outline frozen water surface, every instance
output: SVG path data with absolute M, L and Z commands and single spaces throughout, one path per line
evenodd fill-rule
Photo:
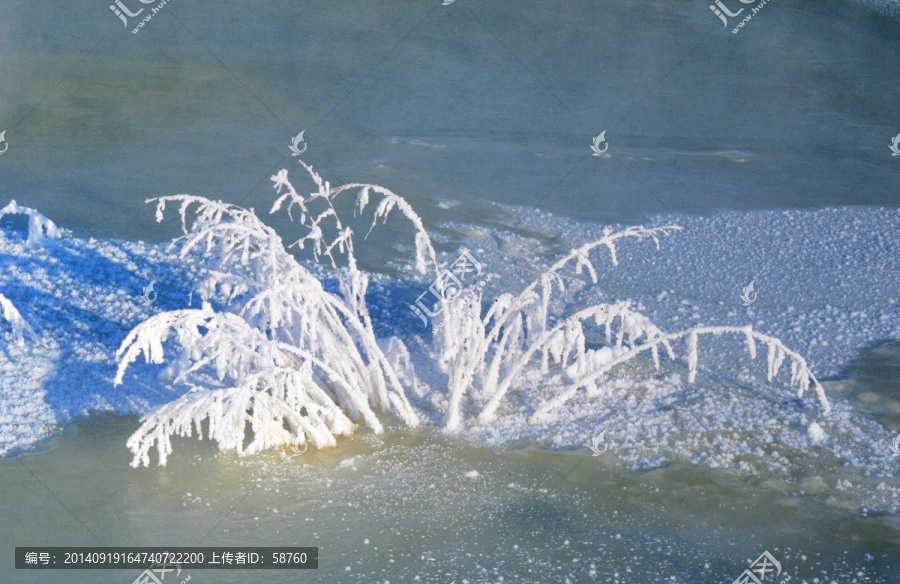
M 861 513 L 829 494 L 828 475 L 807 474 L 800 485 L 772 480 L 741 481 L 725 472 L 681 465 L 640 473 L 629 472 L 615 457 L 615 444 L 603 457 L 520 448 L 498 449 L 419 432 L 393 432 L 377 437 L 359 435 L 341 442 L 340 449 L 292 457 L 289 451 L 242 459 L 220 454 L 206 442 L 184 441 L 169 466 L 134 471 L 121 444 L 136 424 L 135 418 L 104 415 L 80 421 L 37 453 L 0 461 L 0 485 L 17 499 L 3 499 L 3 514 L 10 519 L 0 534 L 4 547 L 27 541 L 81 545 L 195 545 L 318 545 L 321 568 L 298 577 L 313 582 L 623 582 L 730 582 L 767 548 L 796 581 L 893 582 L 896 574 L 896 517 Z M 137 573 L 67 572 L 63 579 L 52 580 L 32 572 L 13 576 L 17 582 L 101 582 L 133 580 Z M 191 581 L 248 582 L 246 572 L 194 571 Z M 266 571 L 266 582 L 297 582 L 297 573 Z M 40 484 L 59 485 L 57 492 L 78 521 Z
M 305 129 L 306 160 L 337 182 L 362 181 L 385 185 L 408 198 L 433 226 L 447 216 L 436 203 L 450 199 L 464 203 L 459 213 L 478 219 L 482 200 L 527 205 L 585 220 L 636 222 L 653 213 L 896 203 L 898 170 L 886 145 L 898 131 L 898 22 L 860 4 L 843 0 L 770 2 L 737 34 L 731 34 L 703 2 L 558 2 L 552 9 L 544 2 L 378 2 L 355 0 L 336 7 L 330 2 L 170 3 L 137 34 L 128 33 L 104 4 L 11 1 L 0 7 L 0 34 L 9 47 L 1 62 L 0 113 L 12 149 L 1 159 L 0 190 L 57 221 L 66 217 L 97 234 L 163 236 L 147 219 L 142 200 L 159 194 L 192 193 L 267 208 L 270 194 L 266 178 L 290 159 L 289 139 Z M 591 156 L 590 139 L 606 130 L 609 158 Z
M 771 0 L 735 35 L 700 1 L 426 2 L 170 2 L 135 35 L 103 3 L 8 0 L 0 5 L 0 124 L 9 148 L 0 155 L 0 207 L 12 199 L 42 212 L 63 228 L 62 238 L 28 243 L 26 222 L 0 218 L 0 288 L 42 338 L 23 347 L 3 342 L 0 365 L 0 582 L 130 582 L 138 575 L 122 572 L 23 572 L 11 568 L 15 545 L 318 545 L 321 568 L 300 578 L 319 582 L 730 582 L 767 549 L 796 583 L 900 582 L 900 463 L 889 448 L 900 427 L 897 340 L 900 336 L 900 161 L 887 147 L 900 130 L 900 25 L 896 0 Z M 168 466 L 132 470 L 125 442 L 142 415 L 178 396 L 152 366 L 139 366 L 124 386 L 112 387 L 114 352 L 130 329 L 154 313 L 197 304 L 192 292 L 200 264 L 181 260 L 162 243 L 179 233 L 171 220 L 156 225 L 145 198 L 176 193 L 204 195 L 267 211 L 273 199 L 269 176 L 281 168 L 297 169 L 287 145 L 303 129 L 308 146 L 303 157 L 333 183 L 374 182 L 405 196 L 423 217 L 446 261 L 465 244 L 485 266 L 489 296 L 516 289 L 555 258 L 614 224 L 683 225 L 657 249 L 643 241 L 623 244 L 618 268 L 604 266 L 598 286 L 573 291 L 572 305 L 628 298 L 667 331 L 705 324 L 753 325 L 807 356 L 834 406 L 826 418 L 810 397 L 796 399 L 781 380 L 765 383 L 765 356 L 751 361 L 737 340 L 703 344 L 702 375 L 688 385 L 683 361 L 666 363 L 658 374 L 642 361 L 615 372 L 602 395 L 583 393 L 538 425 L 519 415 L 555 390 L 523 380 L 492 421 L 446 437 L 435 428 L 444 407 L 436 378 L 415 406 L 427 423 L 414 432 L 393 427 L 382 437 L 361 432 L 328 449 L 299 455 L 275 450 L 245 459 L 218 453 L 208 441 L 178 440 Z M 402 229 L 376 232 L 358 249 L 366 267 L 382 273 L 370 294 L 377 326 L 405 338 L 417 359 L 430 334 L 407 308 L 429 283 L 411 277 L 412 241 Z M 248 582 L 257 572 L 193 572 L 191 582 Z M 297 582 L 297 573 L 264 572 L 264 582 Z M 591 140 L 605 130 L 609 149 L 592 157 Z M 602 430 L 606 453 L 595 457 L 586 446 Z M 140 301 L 151 280 L 159 297 L 152 306 Z M 286 238 L 292 233 L 284 215 L 270 219 Z M 746 307 L 739 296 L 752 281 L 755 300 Z

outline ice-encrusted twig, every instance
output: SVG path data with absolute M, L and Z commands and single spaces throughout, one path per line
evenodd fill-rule
M 614 367 L 633 358 L 643 351 L 652 350 L 661 344 L 665 344 L 684 337 L 688 337 L 688 356 L 689 382 L 695 381 L 698 360 L 697 353 L 699 335 L 739 334 L 744 335 L 752 358 L 756 358 L 755 340 L 766 344 L 768 348 L 767 380 L 771 382 L 778 372 L 785 357 L 791 358 L 791 386 L 798 388 L 798 397 L 802 397 L 812 384 L 821 406 L 826 414 L 830 412 L 831 406 L 819 381 L 810 370 L 804 357 L 788 348 L 777 338 L 754 331 L 751 327 L 713 326 L 694 328 L 653 338 L 644 343 L 610 359 L 597 368 L 583 374 L 572 382 L 567 389 L 538 408 L 532 418 L 535 422 L 541 420 L 550 410 L 561 405 L 575 395 L 578 390 L 607 372 Z
M 435 251 L 423 222 L 404 198 L 381 186 L 367 183 L 350 183 L 337 187 L 333 187 L 303 161 L 299 161 L 319 189 L 305 198 L 299 195 L 287 177 L 287 171 L 283 170 L 272 177 L 277 193 L 285 191 L 274 203 L 269 213 L 276 213 L 287 200 L 289 216 L 293 219 L 292 207 L 296 206 L 301 209 L 301 224 L 307 225 L 314 234 L 292 244 L 302 246 L 302 242 L 309 238 L 315 241 L 315 253 L 322 253 L 322 244 L 325 236 L 320 224 L 325 219 L 332 216 L 341 235 L 328 246 L 329 251 L 338 243 L 348 243 L 347 254 L 352 267 L 356 265 L 352 252 L 352 231 L 341 230 L 341 223 L 333 205 L 333 200 L 340 194 L 347 191 L 359 189 L 355 205 L 355 212 L 363 212 L 370 201 L 371 192 L 380 195 L 382 199 L 375 211 L 369 233 L 377 224 L 379 219 L 385 222 L 393 209 L 397 208 L 415 228 L 416 270 L 423 275 L 429 262 L 435 271 L 436 281 L 440 282 L 441 275 L 438 264 Z M 318 199 L 324 199 L 330 208 L 323 213 L 315 216 L 306 204 Z M 337 266 L 332 256 L 333 266 Z
M 596 360 L 596 356 L 603 355 L 608 359 L 623 354 L 622 342 L 627 336 L 632 347 L 636 341 L 642 337 L 649 340 L 658 339 L 672 356 L 672 347 L 664 338 L 664 334 L 644 316 L 631 310 L 628 302 L 621 302 L 613 305 L 607 304 L 596 305 L 575 313 L 539 336 L 517 360 L 502 382 L 496 385 L 496 389 L 487 404 L 479 415 L 479 422 L 484 423 L 491 421 L 500 402 L 518 375 L 529 363 L 535 353 L 543 352 L 542 370 L 546 371 L 550 358 L 564 367 L 570 354 L 576 370 L 583 368 L 586 362 Z M 607 331 L 617 318 L 621 322 L 621 327 L 615 347 L 611 350 L 605 352 L 589 351 L 585 349 L 585 338 L 582 326 L 582 320 L 593 319 L 596 325 L 605 327 Z M 651 347 L 655 363 L 659 364 L 656 344 Z

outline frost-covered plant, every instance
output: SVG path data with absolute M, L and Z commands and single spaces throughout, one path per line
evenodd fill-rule
M 480 291 L 473 291 L 449 302 L 440 313 L 435 345 L 441 357 L 441 364 L 449 379 L 450 406 L 445 419 L 445 426 L 452 431 L 458 429 L 461 419 L 460 407 L 464 395 L 472 389 L 476 379 L 480 379 L 480 395 L 492 396 L 479 416 L 480 421 L 489 422 L 502 398 L 521 372 L 538 356 L 541 370 L 546 373 L 552 364 L 572 374 L 589 369 L 591 365 L 601 363 L 622 350 L 621 343 L 626 333 L 631 344 L 641 338 L 654 339 L 663 335 L 645 316 L 631 310 L 626 303 L 596 305 L 575 313 L 552 327 L 548 327 L 548 308 L 554 291 L 565 292 L 565 282 L 559 271 L 574 262 L 576 275 L 587 271 L 596 284 L 597 274 L 588 254 L 597 247 L 605 247 L 611 252 L 613 264 L 617 264 L 615 243 L 618 239 L 651 237 L 658 245 L 658 236 L 680 228 L 676 225 L 652 229 L 634 227 L 615 233 L 607 229 L 603 238 L 577 248 L 558 261 L 516 296 L 507 293 L 499 296 L 483 317 L 481 313 L 482 300 Z M 598 326 L 604 326 L 609 340 L 610 326 L 618 320 L 621 325 L 615 348 L 587 349 L 582 320 L 593 319 Z
M 464 395 L 475 388 L 487 401 L 478 415 L 479 422 L 487 423 L 492 420 L 501 401 L 522 371 L 537 361 L 541 372 L 547 373 L 551 364 L 562 373 L 566 390 L 539 407 L 532 417 L 535 422 L 585 388 L 594 388 L 598 380 L 612 368 L 645 352 L 651 353 L 656 368 L 660 368 L 659 351 L 663 347 L 670 359 L 676 358 L 671 342 L 686 337 L 689 381 L 694 382 L 697 370 L 699 337 L 705 335 L 739 334 L 744 336 L 750 356 L 755 359 L 757 340 L 768 347 L 768 380 L 772 382 L 786 358 L 790 359 L 792 387 L 797 387 L 800 398 L 812 385 L 825 412 L 830 411 L 830 405 L 820 384 L 801 355 L 789 349 L 778 339 L 756 332 L 750 327 L 698 327 L 666 335 L 645 316 L 631 309 L 629 303 L 597 304 L 560 319 L 550 327 L 548 308 L 555 289 L 562 293 L 566 286 L 560 271 L 574 264 L 576 276 L 587 271 L 593 283 L 598 282 L 597 271 L 589 255 L 597 248 L 607 248 L 613 264 L 617 266 L 616 241 L 626 238 L 650 238 L 659 246 L 658 236 L 680 229 L 676 224 L 652 229 L 633 227 L 614 233 L 608 228 L 602 238 L 573 250 L 539 276 L 517 296 L 502 293 L 481 318 L 481 294 L 478 290 L 444 303 L 435 343 L 442 367 L 449 377 L 450 406 L 444 424 L 451 431 L 458 428 L 461 420 L 460 406 Z M 607 345 L 597 349 L 587 348 L 584 324 L 591 321 L 604 329 Z
M 374 213 L 373 226 L 397 208 L 416 228 L 417 267 L 424 272 L 428 260 L 436 266 L 435 254 L 421 221 L 402 198 L 377 185 L 353 184 L 334 189 L 309 167 L 304 165 L 318 188 L 305 197 L 298 194 L 283 171 L 271 178 L 280 196 L 271 209 L 273 214 L 287 204 L 287 213 L 308 231 L 291 246 L 310 246 L 315 258 L 328 258 L 338 274 L 341 295 L 327 292 L 320 281 L 291 255 L 276 232 L 257 217 L 254 211 L 188 194 L 157 198 L 157 220 L 162 221 L 167 202 L 180 203 L 182 256 L 200 249 L 209 257 L 209 268 L 198 288 L 204 307 L 157 314 L 131 331 L 118 351 L 119 366 L 115 384 L 121 383 L 126 369 L 141 353 L 149 363 L 165 362 L 163 343 L 171 338 L 182 348 L 171 369 L 176 382 L 185 382 L 192 388 L 180 398 L 149 415 L 127 444 L 135 455 L 132 465 L 149 464 L 149 450 L 156 445 L 162 465 L 171 451 L 171 435 L 191 436 L 193 429 L 202 437 L 202 422 L 208 422 L 208 433 L 221 447 L 245 454 L 285 444 L 310 442 L 317 447 L 336 444 L 335 436 L 352 432 L 355 421 L 381 433 L 382 426 L 374 410 L 393 413 L 411 427 L 420 423 L 408 400 L 400 378 L 409 378 L 405 348 L 399 339 L 377 340 L 365 301 L 368 277 L 358 269 L 353 250 L 352 230 L 340 221 L 333 204 L 334 198 L 351 189 L 359 189 L 356 207 L 362 213 L 373 194 L 381 199 Z M 252 431 L 252 441 L 244 445 L 247 427 Z M 339 255 L 347 264 L 339 269 Z M 213 302 L 225 307 L 214 311 Z
M 147 416 L 127 444 L 135 455 L 132 465 L 149 464 L 149 450 L 156 445 L 162 465 L 171 451 L 171 435 L 202 435 L 202 425 L 221 448 L 246 454 L 281 445 L 310 442 L 318 447 L 336 444 L 335 436 L 352 432 L 356 422 L 381 433 L 382 427 L 376 412 L 391 413 L 412 427 L 420 422 L 405 393 L 418 384 L 407 349 L 399 338 L 377 339 L 366 303 L 367 275 L 359 269 L 354 253 L 352 229 L 341 222 L 333 203 L 340 194 L 356 190 L 356 212 L 364 213 L 373 195 L 381 198 L 373 213 L 372 228 L 397 208 L 415 229 L 416 269 L 423 274 L 431 263 L 439 288 L 443 283 L 434 248 L 420 218 L 403 198 L 377 185 L 354 183 L 334 188 L 302 161 L 317 189 L 304 197 L 298 194 L 283 170 L 271 178 L 279 195 L 270 212 L 283 209 L 307 232 L 286 248 L 277 233 L 246 208 L 183 194 L 157 199 L 157 220 L 162 221 L 167 202 L 180 203 L 182 256 L 198 250 L 208 255 L 209 268 L 198 288 L 203 300 L 202 308 L 159 313 L 131 331 L 120 348 L 117 384 L 140 354 L 150 363 L 166 362 L 164 343 L 172 339 L 182 350 L 170 363 L 173 379 L 191 386 L 187 394 Z M 656 228 L 633 227 L 617 232 L 606 230 L 603 237 L 569 252 L 518 294 L 500 294 L 485 312 L 481 290 L 466 290 L 451 299 L 442 299 L 433 337 L 434 358 L 447 379 L 450 406 L 442 424 L 450 432 L 462 426 L 467 395 L 482 405 L 476 420 L 489 423 L 506 394 L 525 370 L 535 370 L 563 381 L 564 391 L 535 410 L 536 420 L 584 388 L 592 389 L 611 368 L 648 351 L 658 369 L 660 347 L 674 360 L 673 342 L 686 338 L 689 381 L 696 379 L 700 335 L 743 334 L 752 359 L 759 341 L 768 347 L 768 376 L 771 381 L 787 358 L 791 365 L 791 382 L 801 396 L 813 385 L 825 412 L 830 407 L 822 388 L 802 357 L 778 340 L 745 327 L 702 327 L 666 334 L 626 302 L 601 303 L 562 317 L 550 315 L 551 300 L 567 290 L 563 270 L 574 267 L 575 277 L 586 272 L 595 284 L 599 279 L 591 255 L 598 248 L 606 249 L 617 266 L 616 245 L 623 239 L 652 239 L 659 247 L 659 237 L 681 227 L 670 225 Z M 310 248 L 316 261 L 326 259 L 338 277 L 340 295 L 326 291 L 319 279 L 287 251 L 291 247 Z M 592 346 L 585 327 L 589 322 L 605 330 L 606 346 Z

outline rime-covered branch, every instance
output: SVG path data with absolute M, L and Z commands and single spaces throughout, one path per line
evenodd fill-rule
M 791 373 L 790 386 L 798 388 L 798 397 L 802 397 L 812 384 L 821 406 L 826 413 L 830 412 L 831 406 L 820 383 L 808 367 L 806 360 L 799 354 L 789 349 L 778 339 L 755 331 L 750 327 L 738 327 L 720 326 L 718 327 L 698 327 L 654 338 L 619 355 L 613 356 L 595 368 L 582 374 L 571 382 L 565 391 L 538 408 L 533 416 L 533 420 L 539 420 L 548 412 L 569 400 L 581 388 L 600 377 L 614 367 L 633 358 L 641 352 L 655 349 L 661 344 L 666 344 L 678 339 L 687 337 L 687 354 L 689 374 L 689 382 L 693 383 L 696 377 L 698 362 L 698 341 L 700 335 L 740 334 L 744 335 L 749 354 L 754 360 L 756 356 L 756 341 L 764 343 L 768 348 L 767 369 L 767 378 L 770 383 L 777 374 L 786 357 L 791 359 Z
M 547 373 L 550 362 L 554 362 L 564 369 L 569 363 L 574 371 L 580 372 L 589 367 L 623 354 L 622 342 L 627 338 L 630 348 L 640 337 L 649 340 L 659 339 L 671 357 L 672 349 L 662 332 L 644 316 L 631 310 L 628 303 L 622 302 L 614 305 L 600 304 L 575 313 L 539 336 L 515 363 L 502 382 L 498 384 L 488 403 L 479 415 L 479 421 L 483 423 L 491 420 L 501 400 L 521 371 L 528 365 L 535 353 L 541 353 L 541 370 Z M 593 319 L 596 326 L 604 326 L 607 342 L 611 341 L 611 326 L 617 318 L 620 324 L 615 346 L 602 348 L 598 351 L 585 348 L 585 337 L 582 320 Z M 650 347 L 655 363 L 659 366 L 658 345 L 654 344 Z M 486 386 L 495 387 L 496 370 L 492 370 Z

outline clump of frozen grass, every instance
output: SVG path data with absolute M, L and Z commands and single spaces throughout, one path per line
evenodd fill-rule
M 672 341 L 686 339 L 689 382 L 694 383 L 698 364 L 698 343 L 701 336 L 735 334 L 744 336 L 750 357 L 756 359 L 756 342 L 762 342 L 768 349 L 768 380 L 772 382 L 786 359 L 790 359 L 791 383 L 801 398 L 812 385 L 823 408 L 828 413 L 830 405 L 820 384 L 801 355 L 789 349 L 778 339 L 755 331 L 750 327 L 699 327 L 667 334 L 625 302 L 597 304 L 562 318 L 550 327 L 548 307 L 555 292 L 565 292 L 564 269 L 573 266 L 576 276 L 587 272 L 593 284 L 599 281 L 590 253 L 597 249 L 607 249 L 612 265 L 618 265 L 616 246 L 618 240 L 650 238 L 659 247 L 659 236 L 681 228 L 675 224 L 652 229 L 633 227 L 614 233 L 607 228 L 602 238 L 573 250 L 539 276 L 517 296 L 503 294 L 495 300 L 485 315 L 481 317 L 481 292 L 475 291 L 448 302 L 440 314 L 441 323 L 434 341 L 441 364 L 449 379 L 450 406 L 444 425 L 451 431 L 458 429 L 462 418 L 460 410 L 463 396 L 474 390 L 488 399 L 477 416 L 480 423 L 490 423 L 501 401 L 523 370 L 536 364 L 545 375 L 553 368 L 564 383 L 565 390 L 537 408 L 530 419 L 539 422 L 553 409 L 563 404 L 584 388 L 597 393 L 596 385 L 609 370 L 645 352 L 650 352 L 656 369 L 660 367 L 659 350 L 664 349 L 669 359 L 676 359 Z M 591 323 L 604 329 L 607 345 L 596 349 L 587 347 L 585 325 Z
M 206 275 L 198 288 L 204 307 L 157 314 L 131 331 L 117 353 L 119 364 L 115 384 L 122 383 L 126 368 L 141 355 L 151 364 L 167 361 L 163 343 L 172 338 L 181 348 L 169 368 L 175 381 L 187 383 L 191 389 L 180 398 L 149 415 L 127 444 L 135 456 L 132 465 L 149 464 L 149 450 L 155 445 L 162 465 L 171 451 L 171 435 L 191 436 L 194 430 L 202 436 L 202 422 L 208 423 L 208 434 L 221 448 L 247 454 L 282 445 L 311 443 L 317 447 L 336 445 L 335 436 L 351 433 L 358 422 L 378 433 L 384 430 L 375 411 L 393 414 L 410 427 L 420 423 L 400 379 L 409 375 L 398 369 L 407 351 L 399 339 L 377 340 L 365 300 L 368 277 L 358 269 L 353 250 L 352 230 L 341 222 L 332 203 L 337 195 L 359 188 L 356 207 L 362 213 L 372 194 L 381 198 L 372 221 L 385 220 L 396 207 L 416 228 L 417 267 L 424 272 L 428 261 L 436 265 L 435 254 L 421 221 L 402 198 L 377 185 L 355 184 L 333 188 L 308 166 L 304 165 L 318 189 L 306 196 L 299 195 L 283 170 L 271 178 L 280 195 L 270 211 L 274 213 L 286 205 L 289 216 L 307 230 L 292 246 L 310 247 L 316 259 L 327 258 L 339 277 L 341 295 L 325 291 L 321 282 L 292 256 L 276 232 L 260 220 L 253 211 L 200 197 L 181 195 L 157 198 L 157 221 L 162 221 L 167 203 L 178 203 L 184 236 L 180 238 L 182 257 L 198 249 L 210 258 Z M 245 445 L 245 434 L 249 428 L 253 438 Z M 213 302 L 225 308 L 214 311 Z
M 827 439 L 827 435 L 821 426 L 817 422 L 813 422 L 809 424 L 807 432 L 809 437 L 810 442 L 813 444 L 819 444 L 823 442 Z
M 369 277 L 359 269 L 354 254 L 352 229 L 341 222 L 333 203 L 340 194 L 356 190 L 356 212 L 364 213 L 373 195 L 380 199 L 373 213 L 372 228 L 396 208 L 415 228 L 416 269 L 423 274 L 431 264 L 439 288 L 443 279 L 431 241 L 420 218 L 403 198 L 377 185 L 354 183 L 334 188 L 302 161 L 317 190 L 300 196 L 283 170 L 271 178 L 279 195 L 270 212 L 286 209 L 292 221 L 305 228 L 305 234 L 286 248 L 277 233 L 250 210 L 200 197 L 180 195 L 157 199 L 157 220 L 162 220 L 167 203 L 178 203 L 184 236 L 180 238 L 182 255 L 197 251 L 207 254 L 209 270 L 198 288 L 203 300 L 202 308 L 159 313 L 131 331 L 119 349 L 116 384 L 140 354 L 150 363 L 166 363 L 164 343 L 172 339 L 181 351 L 168 361 L 173 379 L 191 386 L 186 395 L 150 414 L 127 443 L 135 456 L 132 465 L 149 464 L 149 450 L 155 445 L 162 465 L 171 451 L 171 435 L 202 435 L 203 423 L 221 448 L 247 454 L 282 445 L 307 442 L 319 447 L 334 445 L 336 436 L 351 433 L 358 423 L 380 433 L 383 428 L 375 411 L 392 414 L 411 427 L 420 423 L 406 396 L 418 383 L 407 349 L 399 338 L 377 339 L 365 300 Z M 573 250 L 546 270 L 519 294 L 500 294 L 485 312 L 481 290 L 468 290 L 442 301 L 433 335 L 433 357 L 446 377 L 450 404 L 442 425 L 452 433 L 464 425 L 465 399 L 481 407 L 476 421 L 489 424 L 509 390 L 527 369 L 562 381 L 563 391 L 536 409 L 531 420 L 538 420 L 583 389 L 595 393 L 604 375 L 612 368 L 647 352 L 660 367 L 660 349 L 675 360 L 674 342 L 685 340 L 689 382 L 697 375 L 699 337 L 727 334 L 743 335 L 751 358 L 756 358 L 757 342 L 767 346 L 770 382 L 789 359 L 792 383 L 801 397 L 813 385 L 824 411 L 831 409 L 822 388 L 802 357 L 778 340 L 747 327 L 701 327 L 666 334 L 626 302 L 601 303 L 562 317 L 549 314 L 550 302 L 566 293 L 565 269 L 598 281 L 592 252 L 604 248 L 617 266 L 617 244 L 626 239 L 658 239 L 681 227 L 672 225 L 656 228 L 632 227 L 615 233 L 607 229 L 602 238 Z M 291 247 L 310 248 L 316 261 L 327 260 L 339 279 L 340 294 L 332 294 L 287 251 Z M 602 347 L 589 343 L 586 326 L 602 327 L 607 341 Z

